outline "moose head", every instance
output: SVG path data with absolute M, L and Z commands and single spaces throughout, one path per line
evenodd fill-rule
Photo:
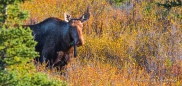
M 65 21 L 69 23 L 70 35 L 73 40 L 72 46 L 73 44 L 74 48 L 74 57 L 78 56 L 77 55 L 76 48 L 77 45 L 78 47 L 83 45 L 84 43 L 84 41 L 82 31 L 83 27 L 83 23 L 87 21 L 90 17 L 89 7 L 88 6 L 86 13 L 85 13 L 79 18 L 71 18 L 71 15 L 66 13 L 65 12 L 64 17 Z

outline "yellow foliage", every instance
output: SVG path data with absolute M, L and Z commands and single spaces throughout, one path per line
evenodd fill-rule
M 172 10 L 167 14 L 165 13 L 165 9 L 156 5 L 155 2 L 158 2 L 158 0 L 149 1 L 143 0 L 140 2 L 130 0 L 133 4 L 133 8 L 125 6 L 126 9 L 118 7 L 114 7 L 107 2 L 109 0 L 35 0 L 32 2 L 27 2 L 21 5 L 23 9 L 29 10 L 31 16 L 29 20 L 25 21 L 25 24 L 29 24 L 31 19 L 37 23 L 49 17 L 57 17 L 63 20 L 63 13 L 66 12 L 70 13 L 74 17 L 80 17 L 84 12 L 87 6 L 90 5 L 92 14 L 88 22 L 84 24 L 84 33 L 85 45 L 80 47 L 78 51 L 78 57 L 70 62 L 66 68 L 65 73 L 66 75 L 60 77 L 61 79 L 66 81 L 72 86 L 115 86 L 140 85 L 144 86 L 153 85 L 182 85 L 182 71 L 173 72 L 171 71 L 182 70 L 182 63 L 180 58 L 182 57 L 182 29 L 181 18 L 176 15 L 178 14 L 182 16 L 182 8 L 178 7 L 170 9 Z M 175 68 L 174 64 L 178 65 L 176 70 Z M 39 67 L 39 71 L 43 71 L 41 67 Z M 151 72 L 147 72 L 149 68 Z M 164 0 L 160 2 L 164 2 Z M 122 4 L 126 5 L 125 3 Z

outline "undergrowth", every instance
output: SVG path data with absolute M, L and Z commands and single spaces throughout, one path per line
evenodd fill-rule
M 59 71 L 52 73 L 51 72 L 47 73 L 50 76 L 68 82 L 70 86 L 101 86 L 99 85 L 108 86 L 115 86 L 138 85 L 146 86 L 157 85 L 174 85 L 182 85 L 182 35 L 182 26 L 181 21 L 182 7 L 174 7 L 169 11 L 162 7 L 155 5 L 160 1 L 156 0 L 150 1 L 144 0 L 140 0 L 140 2 L 130 0 L 123 2 L 121 6 L 115 6 L 111 5 L 105 0 L 81 0 L 77 1 L 73 0 L 35 0 L 32 2 L 27 2 L 24 4 L 22 4 L 23 9 L 29 10 L 31 15 L 30 19 L 24 22 L 25 24 L 36 23 L 40 22 L 49 17 L 57 17 L 63 20 L 63 13 L 66 12 L 70 13 L 74 17 L 80 17 L 88 5 L 90 5 L 92 15 L 88 22 L 84 24 L 84 35 L 85 45 L 78 48 L 78 55 L 76 58 L 72 58 L 72 61 L 62 71 L 65 73 L 60 76 Z M 48 70 L 43 67 L 39 66 L 39 71 Z M 162 3 L 166 0 L 162 0 L 161 3 Z

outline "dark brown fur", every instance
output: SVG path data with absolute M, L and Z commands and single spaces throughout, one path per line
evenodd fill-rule
M 60 65 L 65 66 L 68 62 L 69 63 L 72 56 L 73 51 L 73 47 L 71 48 L 70 49 L 70 50 L 66 52 L 62 51 L 58 51 L 57 53 L 58 55 L 56 60 L 54 62 L 52 59 L 52 64 L 53 62 L 52 67 L 52 68 L 56 66 L 56 65 Z M 62 63 L 66 63 L 66 64 L 62 64 Z

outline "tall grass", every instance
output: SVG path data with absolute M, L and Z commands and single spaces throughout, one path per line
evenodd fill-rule
M 84 38 L 86 42 L 84 46 L 79 47 L 78 54 L 77 58 L 72 58 L 72 61 L 66 66 L 65 70 L 65 74 L 58 76 L 60 75 L 53 76 L 68 82 L 72 86 L 81 86 L 101 86 L 99 85 L 108 86 L 115 86 L 138 85 L 150 85 L 182 85 L 182 21 L 181 17 L 182 11 L 182 7 L 177 7 L 173 8 L 169 11 L 164 8 L 157 6 L 156 3 L 160 1 L 156 0 L 140 0 L 140 2 L 128 0 L 131 2 L 123 2 L 122 6 L 113 6 L 108 3 L 107 0 L 78 0 L 80 1 L 72 0 L 35 0 L 32 2 L 27 2 L 21 5 L 23 9 L 30 11 L 30 19 L 24 22 L 28 25 L 32 21 L 37 23 L 49 17 L 57 17 L 63 20 L 63 13 L 66 12 L 71 13 L 73 17 L 77 17 L 81 16 L 84 12 L 87 6 L 90 5 L 92 15 L 88 22 L 84 24 Z M 166 0 L 162 0 L 161 3 L 162 3 Z

